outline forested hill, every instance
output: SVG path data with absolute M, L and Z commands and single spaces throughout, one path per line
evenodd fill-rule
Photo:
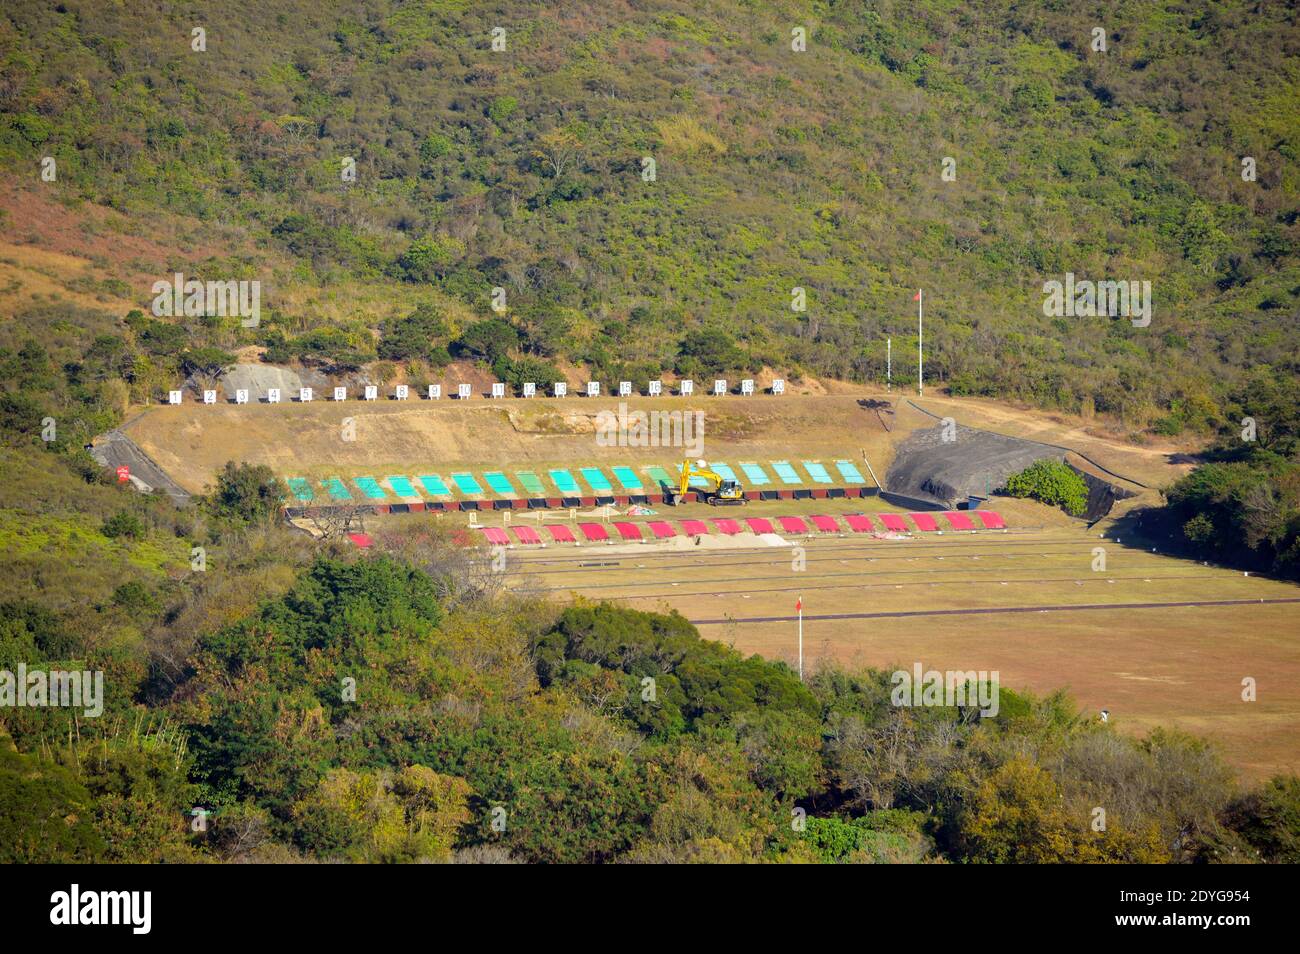
M 118 228 L 139 236 L 175 215 L 193 223 L 170 265 L 203 278 L 261 278 L 268 288 L 261 327 L 194 319 L 184 329 L 189 348 L 266 344 L 275 358 L 358 364 L 378 358 L 436 366 L 458 350 L 499 363 L 579 362 L 610 378 L 761 369 L 883 380 L 886 335 L 894 336 L 895 375 L 913 375 L 914 288 L 927 289 L 928 372 L 958 393 L 998 395 L 1086 413 L 1093 408 L 1166 433 L 1221 427 L 1252 375 L 1295 377 L 1300 302 L 1300 72 L 1295 2 L 1084 3 L 941 0 L 824 3 L 681 0 L 502 3 L 303 0 L 185 3 L 15 0 L 0 13 L 0 161 L 13 188 L 119 210 Z M 1066 276 L 1151 282 L 1152 322 L 1044 315 L 1042 284 Z M 492 288 L 507 289 L 506 328 L 465 343 L 465 327 L 489 317 Z M 160 274 L 120 262 L 123 280 L 142 307 Z M 57 183 L 39 180 L 44 156 L 57 160 Z M 806 289 L 807 311 L 792 309 L 794 288 Z M 22 237 L 24 223 L 9 215 L 4 230 Z

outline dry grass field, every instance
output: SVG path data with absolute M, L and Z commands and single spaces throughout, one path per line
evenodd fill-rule
M 1155 725 L 1176 726 L 1213 739 L 1230 762 L 1249 778 L 1300 769 L 1300 738 L 1293 728 L 1300 719 L 1300 587 L 1124 546 L 1069 525 L 1027 528 L 1021 511 L 1006 532 L 919 534 L 905 540 L 880 540 L 857 534 L 816 534 L 770 546 L 751 534 L 692 543 L 555 546 L 510 551 L 508 563 L 512 584 L 565 601 L 574 595 L 617 600 L 641 609 L 678 609 L 708 637 L 772 659 L 797 660 L 795 599 L 803 598 L 805 667 L 829 660 L 873 667 L 998 670 L 1003 686 L 1043 693 L 1065 688 L 1086 711 L 1108 709 L 1119 728 L 1140 733 Z M 751 505 L 744 515 L 852 512 L 857 501 Z M 1249 677 L 1257 682 L 1258 701 L 1242 702 L 1242 679 Z M 1094 546 L 1106 548 L 1106 570 L 1093 572 Z M 802 546 L 805 568 L 797 570 L 795 545 Z

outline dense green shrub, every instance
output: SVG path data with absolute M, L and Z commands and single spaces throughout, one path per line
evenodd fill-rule
M 1085 481 L 1076 471 L 1063 462 L 1050 459 L 1041 459 L 1020 473 L 1008 478 L 1005 492 L 1012 496 L 1031 498 L 1051 506 L 1056 506 L 1073 516 L 1083 515 L 1087 507 L 1088 491 Z

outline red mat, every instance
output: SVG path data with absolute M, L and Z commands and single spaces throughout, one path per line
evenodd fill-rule
M 712 521 L 719 531 L 726 535 L 735 535 L 741 533 L 741 528 L 739 524 L 735 519 L 727 518 L 713 518 Z
M 829 516 L 823 515 L 815 515 L 810 518 L 817 529 L 823 532 L 839 532 L 839 526 L 835 519 Z
M 705 535 L 709 534 L 709 530 L 707 526 L 703 521 L 695 520 L 680 520 L 683 533 L 688 536 Z
M 893 513 L 881 513 L 879 517 L 886 529 L 892 531 L 905 532 L 909 529 L 906 524 L 901 515 Z
M 755 534 L 769 534 L 774 532 L 773 528 L 770 522 L 763 518 L 746 518 L 745 522 Z
M 519 542 L 525 544 L 539 544 L 542 542 L 537 530 L 531 527 L 523 526 L 516 526 L 511 528 Z
M 869 517 L 863 515 L 846 515 L 845 519 L 852 530 L 856 532 L 874 532 L 874 527 Z
M 975 528 L 968 514 L 963 512 L 944 512 L 943 515 L 954 529 L 959 530 L 974 530 Z
M 663 521 L 650 521 L 646 524 L 652 531 L 656 538 L 670 538 L 675 536 L 676 532 L 672 526 L 668 523 Z
M 630 540 L 642 540 L 641 530 L 637 524 L 629 522 L 614 522 L 613 525 L 623 539 Z
M 554 542 L 576 542 L 575 537 L 571 529 L 566 525 L 546 525 L 545 528 L 550 534 Z
M 782 528 L 787 532 L 794 533 L 804 533 L 808 532 L 808 528 L 804 521 L 796 517 L 781 517 L 777 519 Z
M 1005 524 L 1003 518 L 997 512 L 979 510 L 975 512 L 987 529 L 998 529 L 1005 528 Z
M 608 533 L 604 525 L 599 523 L 589 522 L 587 523 L 579 523 L 578 528 L 589 541 L 600 541 L 608 539 Z
M 489 543 L 500 545 L 508 545 L 510 542 L 504 529 L 492 527 L 482 527 L 481 530 Z
M 373 546 L 373 539 L 366 534 L 362 533 L 348 533 L 347 536 L 354 544 L 361 548 L 368 548 Z
M 909 513 L 908 515 L 912 520 L 918 529 L 922 531 L 935 531 L 939 529 L 933 515 L 926 513 Z

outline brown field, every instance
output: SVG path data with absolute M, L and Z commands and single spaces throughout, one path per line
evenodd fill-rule
M 805 668 L 828 661 L 873 667 L 998 670 L 1003 686 L 1045 693 L 1064 687 L 1086 712 L 1107 708 L 1120 730 L 1141 733 L 1156 725 L 1178 727 L 1215 740 L 1229 762 L 1250 779 L 1300 767 L 1300 590 L 1298 586 L 1132 548 L 1058 522 L 1058 515 L 1018 502 L 1002 509 L 1013 525 L 1007 532 L 920 534 L 908 540 L 880 540 L 858 535 L 817 535 L 767 546 L 755 535 L 708 539 L 705 544 L 594 544 L 511 550 L 508 563 L 513 585 L 564 600 L 576 593 L 645 609 L 677 609 L 698 626 L 703 636 L 794 665 L 798 656 L 794 599 L 803 598 Z M 776 502 L 729 511 L 728 516 L 851 512 L 858 501 Z M 1106 572 L 1092 572 L 1093 546 L 1106 546 Z M 1242 702 L 1242 680 L 1256 679 L 1258 701 Z M 792 542 L 805 547 L 806 570 L 794 571 Z M 1240 601 L 1226 606 L 1135 605 Z M 1028 528 L 1035 511 L 1053 525 Z

